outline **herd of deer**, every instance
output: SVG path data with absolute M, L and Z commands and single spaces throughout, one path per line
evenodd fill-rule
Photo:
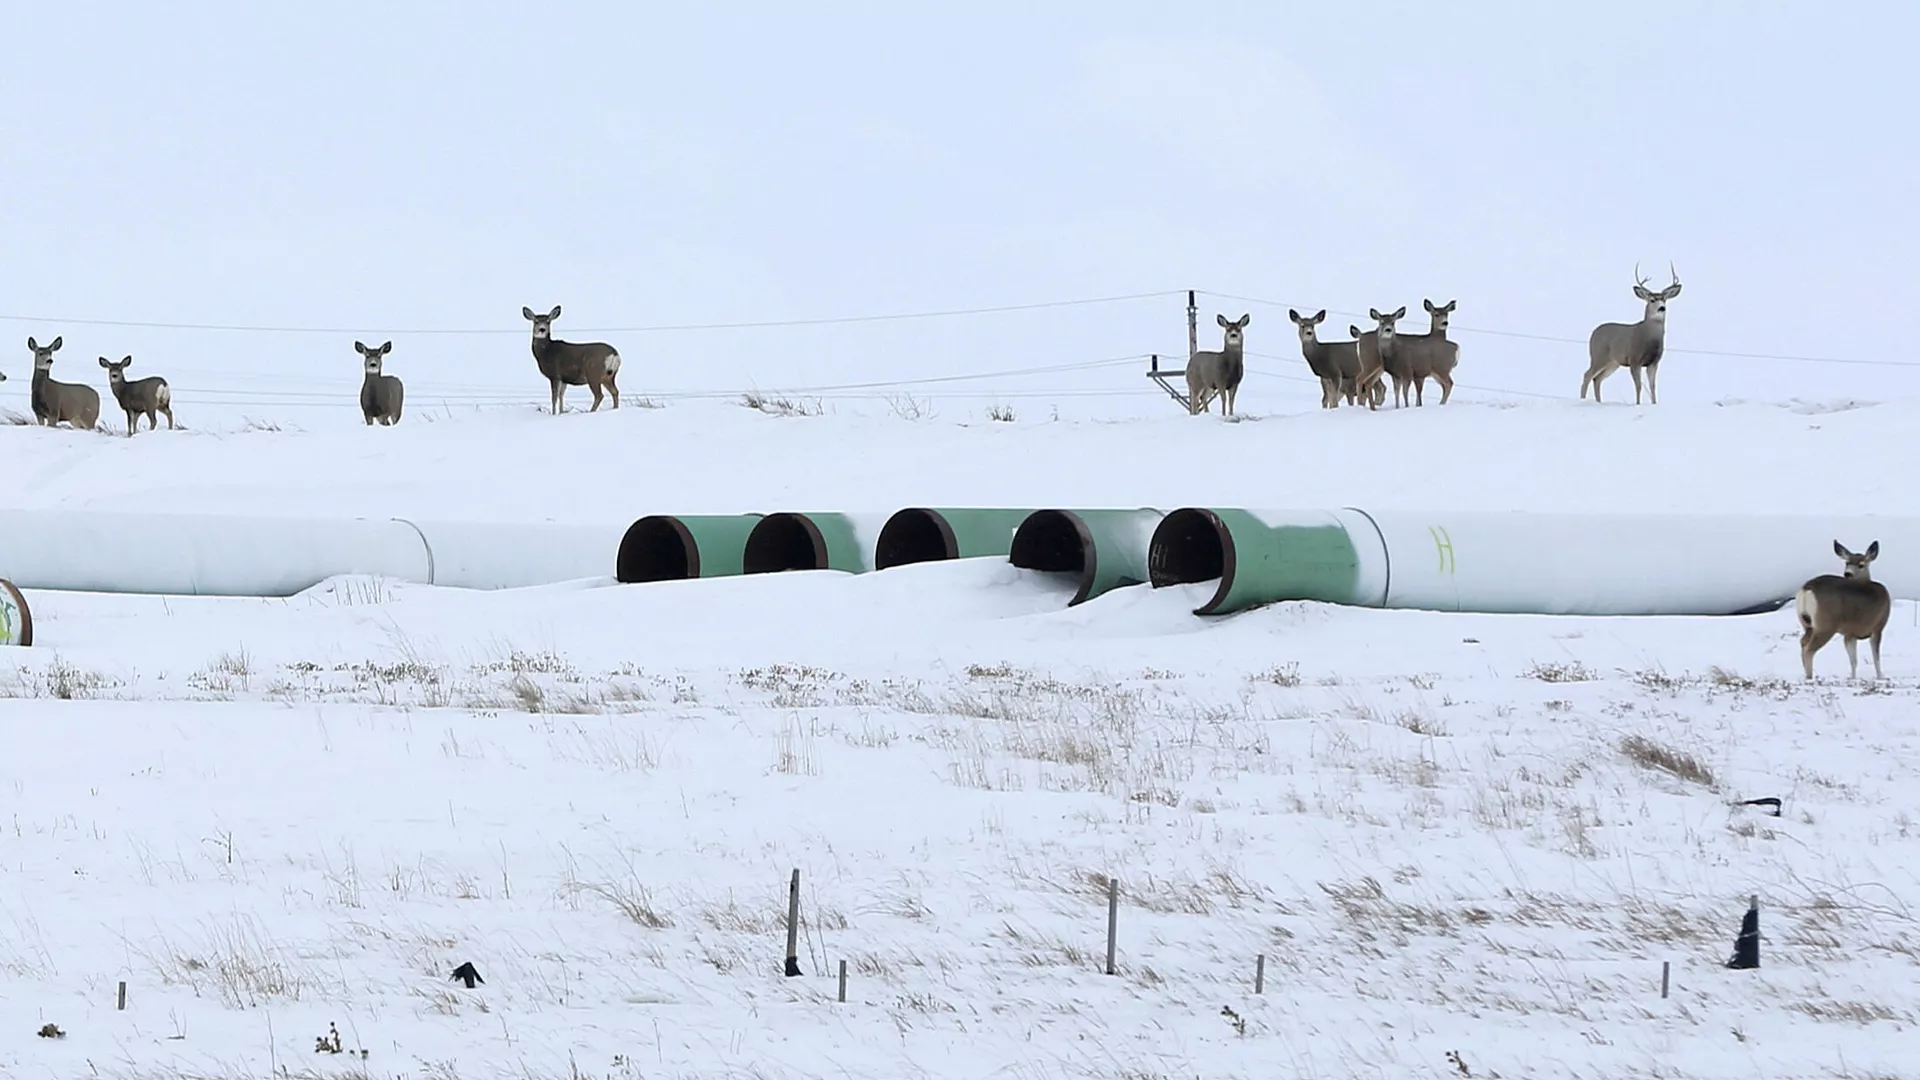
M 1364 401 L 1370 411 L 1384 403 L 1388 378 L 1392 382 L 1396 407 L 1424 405 L 1424 386 L 1432 378 L 1441 388 L 1440 404 L 1449 401 L 1460 347 L 1447 337 L 1448 322 L 1458 303 L 1453 300 L 1438 306 L 1430 299 L 1422 301 L 1431 321 L 1425 334 L 1400 333 L 1396 324 L 1408 313 L 1405 304 L 1389 313 L 1368 309 L 1376 328 L 1364 332 L 1350 324 L 1351 341 L 1320 341 L 1317 328 L 1327 315 L 1324 309 L 1309 317 L 1289 308 L 1289 317 L 1296 326 L 1304 359 L 1322 386 L 1321 408 L 1337 408 L 1343 399 L 1351 405 Z M 1638 405 L 1644 388 L 1651 403 L 1657 404 L 1657 369 L 1663 355 L 1667 301 L 1679 295 L 1682 287 L 1670 262 L 1670 285 L 1660 290 L 1651 289 L 1635 267 L 1634 294 L 1646 304 L 1642 319 L 1632 324 L 1609 322 L 1598 325 L 1588 338 L 1590 364 L 1580 383 L 1583 400 L 1590 385 L 1596 402 L 1601 400 L 1601 382 L 1622 367 L 1632 375 Z M 1225 335 L 1222 349 L 1194 352 L 1185 370 L 1190 415 L 1209 410 L 1214 399 L 1220 399 L 1224 416 L 1233 416 L 1237 390 L 1245 372 L 1244 334 L 1250 315 L 1229 322 L 1224 314 L 1215 316 Z
M 615 382 L 622 361 L 616 349 L 604 343 L 574 343 L 552 338 L 551 325 L 562 312 L 558 304 L 542 316 L 523 306 L 522 315 L 533 324 L 531 348 L 539 371 L 550 383 L 552 413 L 560 414 L 567 386 L 587 386 L 593 394 L 593 411 L 610 394 L 613 408 L 619 408 L 619 391 Z M 26 341 L 34 359 L 30 396 L 33 415 L 37 423 L 51 427 L 64 422 L 77 429 L 95 430 L 100 412 L 100 395 L 89 385 L 56 381 L 50 376 L 55 353 L 64 345 L 60 335 L 42 347 L 32 335 Z M 129 381 L 124 374 L 134 359 L 130 355 L 117 362 L 101 356 L 98 363 L 108 372 L 109 389 L 127 417 L 127 436 L 132 436 L 142 415 L 155 430 L 159 413 L 167 417 L 170 429 L 175 427 L 169 383 L 159 375 Z M 357 340 L 353 346 L 363 359 L 364 376 L 358 402 L 366 425 L 391 426 L 401 419 L 405 389 L 400 378 L 383 373 L 383 361 L 392 348 L 390 340 L 374 349 Z

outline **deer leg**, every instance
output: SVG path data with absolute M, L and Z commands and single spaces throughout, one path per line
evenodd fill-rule
M 1842 635 L 1842 640 L 1849 659 L 1850 669 L 1849 680 L 1858 680 L 1858 666 L 1857 649 L 1858 639 L 1848 635 Z
M 1641 404 L 1642 392 L 1642 369 L 1636 366 L 1628 369 L 1635 385 L 1636 397 L 1636 405 Z
M 551 400 L 551 415 L 558 415 L 562 412 L 565 386 L 561 380 L 555 378 L 550 382 Z
M 1657 405 L 1657 363 L 1648 365 L 1645 370 L 1647 378 L 1650 404 Z
M 1870 642 L 1876 682 L 1882 681 L 1884 677 L 1882 673 L 1880 655 L 1883 630 L 1877 630 L 1871 635 Z
M 1442 395 L 1440 404 L 1445 405 L 1449 399 L 1454 384 L 1450 374 L 1436 374 L 1435 378 L 1442 387 Z
M 613 409 L 618 409 L 620 404 L 620 397 L 619 390 L 616 383 L 616 375 L 610 374 L 606 380 L 606 385 L 611 395 Z
M 1419 375 L 1414 377 L 1414 382 L 1416 397 L 1416 406 L 1424 407 L 1424 384 L 1426 380 L 1426 375 Z
M 602 402 L 603 396 L 602 388 L 598 382 L 589 382 L 587 385 L 591 391 L 593 398 L 593 404 L 590 409 L 590 412 L 597 411 Z
M 162 409 L 169 421 L 169 427 L 171 431 L 176 428 L 175 419 L 170 407 Z
M 1813 680 L 1813 656 L 1830 641 L 1834 631 L 1817 631 L 1808 626 L 1803 634 L 1801 646 L 1804 673 L 1807 680 Z

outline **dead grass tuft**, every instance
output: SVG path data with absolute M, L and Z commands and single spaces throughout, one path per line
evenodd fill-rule
M 1622 737 L 1619 744 L 1622 752 L 1630 761 L 1644 768 L 1667 773 L 1679 779 L 1711 789 L 1716 788 L 1716 780 L 1711 769 L 1692 755 L 1637 734 Z

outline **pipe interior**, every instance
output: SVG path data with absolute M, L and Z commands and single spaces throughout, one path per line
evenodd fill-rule
M 934 512 L 922 509 L 908 509 L 896 513 L 886 522 L 876 541 L 875 569 L 883 569 L 906 564 L 947 559 L 955 556 Z
M 654 516 L 637 520 L 623 535 L 616 558 L 616 580 L 622 583 L 633 583 L 684 579 L 691 576 L 693 559 L 692 540 L 684 525 L 673 517 Z
M 797 570 L 825 569 L 825 552 L 809 523 L 799 514 L 781 513 L 764 517 L 750 532 L 743 553 L 743 572 L 748 574 Z
M 1070 514 L 1055 510 L 1042 510 L 1028 516 L 1015 531 L 1009 554 L 1010 562 L 1017 568 L 1050 572 L 1083 573 L 1086 566 L 1087 550 L 1080 530 Z
M 1154 587 L 1210 581 L 1223 577 L 1225 564 L 1225 540 L 1215 518 L 1202 510 L 1187 508 L 1168 513 L 1154 533 L 1149 548 L 1149 574 Z

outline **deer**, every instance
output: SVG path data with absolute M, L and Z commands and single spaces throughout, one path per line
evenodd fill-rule
M 1649 289 L 1636 264 L 1634 292 L 1646 305 L 1643 318 L 1634 324 L 1603 322 L 1592 331 L 1589 341 L 1590 365 L 1581 382 L 1581 398 L 1585 398 L 1588 385 L 1592 386 L 1595 403 L 1601 402 L 1601 381 L 1615 371 L 1625 366 L 1632 376 L 1636 392 L 1636 405 L 1640 405 L 1643 369 L 1650 404 L 1657 404 L 1657 367 L 1664 354 L 1667 302 L 1680 294 L 1682 286 L 1670 261 L 1670 285 L 1657 292 Z
M 99 356 L 99 363 L 108 373 L 110 391 L 127 415 L 127 436 L 131 438 L 137 428 L 138 418 L 143 414 L 148 419 L 150 430 L 157 430 L 157 413 L 164 413 L 168 418 L 170 431 L 177 427 L 171 409 L 170 386 L 162 376 L 149 376 L 131 382 L 125 378 L 124 371 L 132 362 L 130 354 L 117 363 Z
M 1320 380 L 1322 387 L 1321 408 L 1337 408 L 1343 395 L 1350 404 L 1356 401 L 1358 376 L 1360 368 L 1356 342 L 1322 342 L 1317 339 L 1317 325 L 1325 319 L 1327 313 L 1324 309 L 1311 317 L 1303 317 L 1295 310 L 1289 308 L 1289 316 L 1298 328 L 1302 351 L 1310 369 Z
M 1880 553 L 1877 539 L 1871 542 L 1863 553 L 1853 553 L 1835 539 L 1833 550 L 1843 561 L 1843 575 L 1823 574 L 1806 581 L 1796 593 L 1796 612 L 1802 631 L 1800 651 L 1805 679 L 1813 680 L 1813 656 L 1837 634 L 1842 638 L 1849 659 L 1851 679 L 1858 679 L 1857 641 L 1870 640 L 1876 682 L 1883 678 L 1880 659 L 1882 635 L 1890 617 L 1891 598 L 1886 586 L 1871 579 L 1870 565 Z
M 1361 374 L 1359 379 L 1360 389 L 1373 410 L 1385 400 L 1385 377 L 1392 377 L 1397 392 L 1401 384 L 1399 364 L 1403 356 L 1396 348 L 1397 335 L 1396 324 L 1407 312 L 1403 304 L 1393 312 L 1383 313 L 1374 308 L 1369 308 L 1369 316 L 1376 321 L 1376 328 L 1363 334 L 1350 324 L 1349 330 L 1355 335 Z
M 46 426 L 55 426 L 64 421 L 73 429 L 96 430 L 100 408 L 99 397 L 94 389 L 83 384 L 57 382 L 50 375 L 54 354 L 63 346 L 63 336 L 58 336 L 42 348 L 31 335 L 26 342 L 34 358 L 34 368 L 30 392 L 32 410 L 38 422 Z
M 377 422 L 383 426 L 392 426 L 400 421 L 403 409 L 404 387 L 401 379 L 382 373 L 384 357 L 391 351 L 392 343 L 387 341 L 377 348 L 370 348 L 360 341 L 354 341 L 355 350 L 364 358 L 363 366 L 365 374 L 359 399 L 364 421 L 369 427 Z
M 557 415 L 563 411 L 565 388 L 571 385 L 586 385 L 594 396 L 591 411 L 597 411 L 603 401 L 603 389 L 611 394 L 613 409 L 619 408 L 619 391 L 615 381 L 621 365 L 621 358 L 613 347 L 604 343 L 572 343 L 551 337 L 551 323 L 561 315 L 562 307 L 556 304 L 547 315 L 539 315 L 523 305 L 523 316 L 532 323 L 532 352 L 541 373 L 550 381 L 552 414 Z
M 1452 372 L 1458 361 L 1458 345 L 1446 337 L 1450 314 L 1456 309 L 1457 301 L 1451 300 L 1445 305 L 1436 305 L 1429 299 L 1423 299 L 1423 304 L 1430 317 L 1430 329 L 1425 335 L 1395 333 L 1392 339 L 1393 365 L 1397 370 L 1395 381 L 1396 406 L 1406 403 L 1410 386 L 1412 391 L 1412 405 L 1424 405 L 1424 384 L 1427 378 L 1434 378 L 1442 388 L 1441 405 L 1448 401 L 1453 387 Z
M 1216 351 L 1197 351 L 1189 360 L 1186 371 L 1190 415 L 1197 415 L 1208 408 L 1213 398 L 1219 396 L 1223 407 L 1223 416 L 1233 417 L 1237 389 L 1244 376 L 1244 329 L 1250 322 L 1250 313 L 1245 313 L 1238 319 L 1230 323 L 1222 313 L 1215 316 L 1224 333 L 1223 349 Z

